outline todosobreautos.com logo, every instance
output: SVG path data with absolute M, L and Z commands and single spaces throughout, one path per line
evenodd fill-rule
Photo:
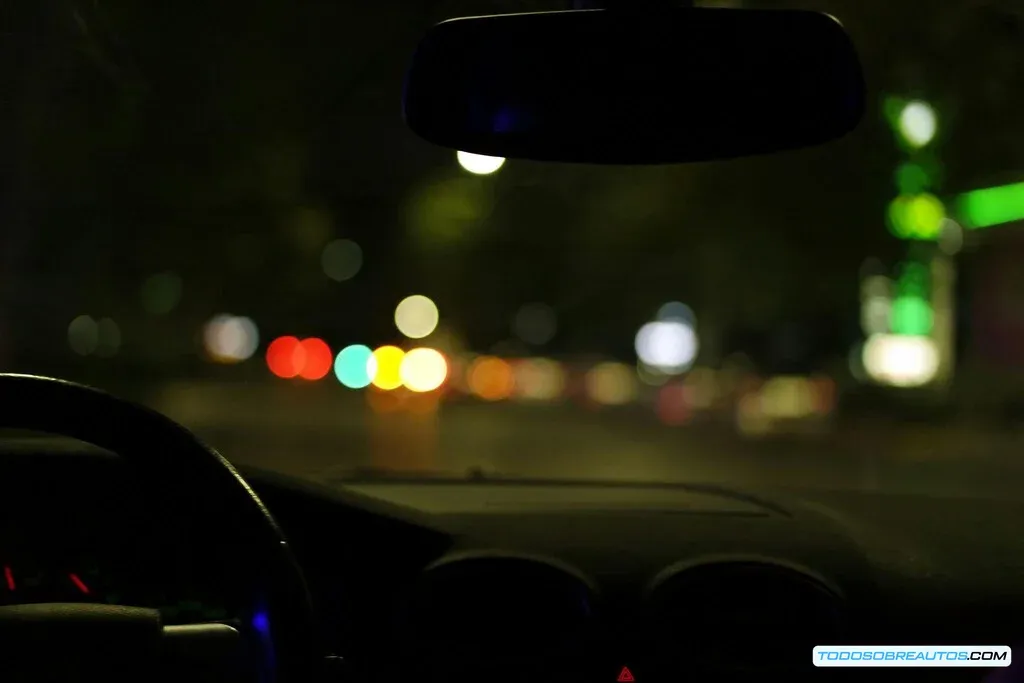
M 1007 646 L 815 646 L 813 650 L 813 664 L 819 667 L 1009 667 L 1012 660 L 1011 648 Z

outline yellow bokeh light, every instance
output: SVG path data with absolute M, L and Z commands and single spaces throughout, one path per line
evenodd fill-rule
M 514 378 L 517 392 L 521 399 L 536 401 L 549 401 L 557 399 L 565 390 L 566 380 L 566 373 L 563 367 L 555 361 L 548 359 L 538 358 L 523 361 L 516 365 Z
M 448 375 L 448 365 L 443 355 L 435 349 L 427 348 L 416 348 L 405 354 L 400 366 L 399 373 L 403 385 L 411 391 L 420 393 L 433 391 L 441 387 Z
M 439 312 L 435 303 L 426 296 L 418 295 L 413 295 L 402 300 L 396 308 L 394 318 L 396 326 L 401 333 L 410 339 L 420 339 L 429 335 L 437 328 L 439 320 Z
M 606 405 L 621 405 L 631 402 L 636 396 L 635 375 L 632 367 L 619 363 L 601 363 L 587 373 L 585 380 L 587 391 L 591 399 L 598 403 Z
M 388 390 L 393 390 L 402 386 L 401 371 L 401 366 L 406 354 L 402 349 L 394 346 L 384 346 L 374 350 L 372 358 L 368 364 L 368 369 L 373 368 L 372 384 L 379 389 Z

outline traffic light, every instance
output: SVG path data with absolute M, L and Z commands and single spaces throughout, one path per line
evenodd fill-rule
M 884 104 L 884 112 L 905 157 L 896 169 L 894 177 L 898 195 L 887 207 L 886 221 L 892 235 L 904 240 L 937 241 L 941 236 L 943 223 L 947 217 L 947 210 L 942 200 L 932 193 L 941 180 L 941 166 L 926 148 L 935 140 L 938 129 L 938 118 L 934 107 L 923 100 L 888 97 Z

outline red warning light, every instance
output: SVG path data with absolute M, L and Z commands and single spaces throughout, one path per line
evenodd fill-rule
M 78 575 L 74 573 L 69 573 L 69 578 L 71 581 L 81 593 L 85 595 L 89 595 L 91 591 L 88 586 L 84 583 Z
M 617 683 L 634 683 L 635 679 L 633 675 L 628 667 L 624 666 L 621 671 L 617 678 Z

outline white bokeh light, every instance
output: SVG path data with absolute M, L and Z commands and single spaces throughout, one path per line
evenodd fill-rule
M 905 387 L 923 386 L 936 377 L 939 367 L 939 356 L 938 349 L 934 341 L 928 337 L 881 334 L 871 335 L 863 348 L 863 366 L 869 376 L 877 382 L 894 386 Z
M 119 325 L 112 318 L 102 318 L 97 322 L 98 342 L 95 353 L 99 356 L 107 358 L 115 356 L 118 352 L 122 343 L 122 337 Z
M 249 359 L 254 355 L 258 347 L 259 341 L 258 330 L 254 322 L 250 318 L 222 314 L 215 317 L 208 322 L 204 328 L 203 339 L 205 348 L 210 358 L 218 362 L 227 363 L 235 363 Z
M 330 243 L 324 248 L 321 259 L 324 273 L 333 280 L 342 282 L 352 279 L 360 271 L 363 261 L 362 249 L 353 241 L 345 239 L 339 239 Z
M 470 153 L 469 152 L 457 151 L 457 160 L 461 167 L 467 171 L 476 175 L 489 175 L 499 170 L 505 162 L 505 158 L 501 157 L 495 157 Z
M 680 373 L 689 368 L 696 358 L 698 350 L 698 340 L 693 326 L 680 321 L 658 321 L 645 324 L 636 335 L 635 346 L 637 355 L 644 365 L 667 373 Z
M 888 297 L 872 296 L 862 302 L 861 313 L 861 327 L 866 335 L 880 334 L 888 333 L 892 314 L 892 302 Z
M 519 309 L 513 320 L 512 329 L 518 338 L 532 345 L 541 346 L 551 341 L 557 331 L 557 317 L 555 312 L 551 307 L 541 303 L 527 304 Z
M 68 327 L 68 338 L 69 344 L 73 351 L 79 355 L 86 356 L 95 352 L 99 344 L 99 331 L 97 323 L 91 316 L 82 315 L 75 318 Z
M 922 147 L 926 145 L 934 138 L 937 127 L 936 115 L 934 109 L 928 104 L 922 101 L 912 101 L 907 104 L 901 112 L 899 119 L 899 129 L 904 138 L 915 147 Z
M 435 303 L 427 297 L 422 295 L 413 295 L 402 300 L 395 309 L 394 319 L 396 326 L 401 333 L 410 339 L 420 339 L 428 336 L 437 328 L 439 321 L 439 312 Z
M 659 309 L 656 317 L 658 321 L 670 322 L 671 321 L 684 323 L 692 327 L 695 323 L 695 317 L 694 313 L 690 307 L 683 303 L 678 301 L 674 301 L 665 304 Z
M 419 393 L 431 392 L 441 387 L 448 375 L 448 368 L 447 361 L 441 353 L 431 348 L 416 348 L 406 353 L 401 362 L 399 373 L 403 385 L 411 391 Z

